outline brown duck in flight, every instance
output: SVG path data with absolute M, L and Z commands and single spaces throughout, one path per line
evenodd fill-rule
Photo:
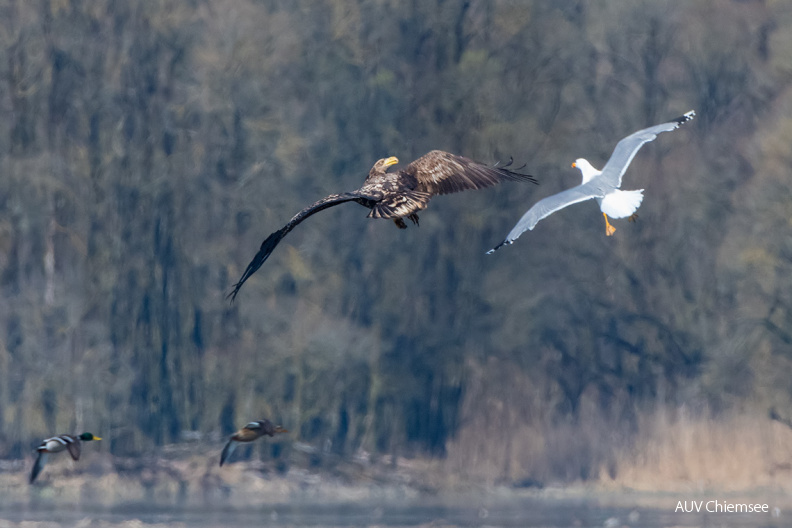
M 279 433 L 287 433 L 288 430 L 279 425 L 275 425 L 270 421 L 266 419 L 248 423 L 241 429 L 232 435 L 230 439 L 222 451 L 220 461 L 220 467 L 224 464 L 240 442 L 251 442 L 265 435 L 272 437 Z
M 417 212 L 427 207 L 432 196 L 472 189 L 479 189 L 491 186 L 505 180 L 537 182 L 529 175 L 518 173 L 507 169 L 511 162 L 501 167 L 483 165 L 464 157 L 434 149 L 397 172 L 387 172 L 387 168 L 400 162 L 396 157 L 381 159 L 375 163 L 361 188 L 352 192 L 333 194 L 310 205 L 294 216 L 284 227 L 270 235 L 264 242 L 229 295 L 233 301 L 244 283 L 266 260 L 281 240 L 298 224 L 313 214 L 330 207 L 352 201 L 371 209 L 368 217 L 392 219 L 400 229 L 406 228 L 405 217 L 417 225 L 419 220 Z

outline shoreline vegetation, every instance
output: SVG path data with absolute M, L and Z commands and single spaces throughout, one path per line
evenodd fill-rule
M 143 503 L 160 507 L 213 506 L 237 507 L 307 501 L 318 503 L 373 502 L 387 503 L 433 499 L 458 499 L 471 496 L 505 500 L 528 497 L 551 500 L 590 498 L 620 506 L 664 507 L 681 498 L 758 498 L 782 507 L 791 504 L 792 428 L 777 421 L 745 414 L 723 419 L 694 419 L 679 413 L 672 421 L 669 413 L 661 413 L 643 434 L 638 434 L 632 448 L 616 455 L 614 468 L 603 467 L 598 477 L 566 482 L 495 478 L 492 470 L 504 462 L 472 457 L 452 442 L 444 459 L 381 456 L 375 460 L 361 452 L 348 459 L 320 455 L 307 446 L 295 442 L 288 468 L 267 455 L 272 446 L 262 442 L 225 467 L 218 467 L 219 447 L 203 440 L 165 447 L 163 456 L 116 457 L 100 452 L 88 453 L 76 464 L 64 457 L 48 465 L 39 482 L 29 487 L 27 481 L 32 459 L 5 462 L 0 471 L 0 495 L 2 504 L 67 504 L 109 507 L 114 505 Z

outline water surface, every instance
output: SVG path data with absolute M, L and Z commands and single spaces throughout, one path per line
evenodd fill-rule
M 778 517 L 768 514 L 736 514 L 674 513 L 673 508 L 639 507 L 635 508 L 608 506 L 595 499 L 563 500 L 530 498 L 495 500 L 483 498 L 450 501 L 437 499 L 391 503 L 345 503 L 317 504 L 307 501 L 246 507 L 216 505 L 200 507 L 169 507 L 135 503 L 127 503 L 110 507 L 65 505 L 50 503 L 6 505 L 0 507 L 0 526 L 12 526 L 22 522 L 26 528 L 40 523 L 44 526 L 137 526 L 146 525 L 198 527 L 202 528 L 236 526 L 331 527 L 482 527 L 568 528 L 605 527 L 610 528 L 631 527 L 654 528 L 689 527 L 777 527 L 789 525 L 782 512 Z

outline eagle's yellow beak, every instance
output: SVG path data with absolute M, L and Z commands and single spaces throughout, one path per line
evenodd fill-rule
M 571 166 L 571 167 L 576 168 L 576 164 L 574 161 Z
M 396 164 L 400 162 L 399 161 L 398 158 L 394 157 L 390 157 L 386 159 L 384 163 L 386 167 L 388 167 Z

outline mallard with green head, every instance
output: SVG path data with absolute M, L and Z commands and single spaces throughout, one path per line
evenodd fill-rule
M 224 464 L 240 442 L 251 442 L 265 435 L 272 437 L 276 434 L 290 432 L 279 425 L 274 425 L 271 421 L 264 419 L 265 420 L 254 421 L 249 423 L 232 435 L 221 453 L 220 466 Z
M 46 463 L 48 454 L 61 452 L 67 450 L 74 461 L 79 460 L 81 452 L 81 441 L 90 441 L 101 440 L 101 438 L 93 435 L 92 433 L 85 432 L 78 436 L 62 435 L 45 439 L 37 448 L 38 456 L 32 470 L 30 477 L 30 483 L 32 484 L 40 473 Z

